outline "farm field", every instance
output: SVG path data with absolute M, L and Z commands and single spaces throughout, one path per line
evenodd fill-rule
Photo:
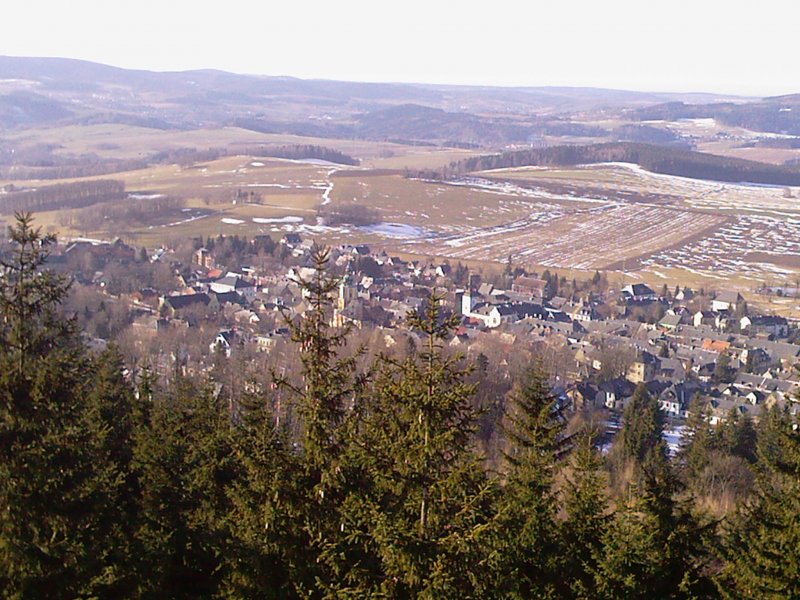
M 625 277 L 656 283 L 715 283 L 723 280 L 743 289 L 794 277 L 800 268 L 800 190 L 687 179 L 650 173 L 634 165 L 612 163 L 568 168 L 527 167 L 477 172 L 457 181 L 444 182 L 409 179 L 402 174 L 404 169 L 435 168 L 476 153 L 469 150 L 368 141 L 337 140 L 257 133 L 236 128 L 168 132 L 124 125 L 88 125 L 26 131 L 14 134 L 30 144 L 52 142 L 65 154 L 93 152 L 102 157 L 135 158 L 157 151 L 184 147 L 242 149 L 258 144 L 316 144 L 334 148 L 362 159 L 361 167 L 350 167 L 314 160 L 287 160 L 238 154 L 187 166 L 163 165 L 101 176 L 124 181 L 131 202 L 164 196 L 181 198 L 183 207 L 136 222 L 108 222 L 92 228 L 65 211 L 39 212 L 37 222 L 64 237 L 119 238 L 151 247 L 199 236 L 301 233 L 328 244 L 364 243 L 405 255 L 438 257 L 480 265 L 505 263 L 510 255 L 514 262 L 576 274 L 602 268 Z M 373 223 L 365 226 L 328 225 L 328 213 L 353 204 L 374 216 Z M 80 180 L 0 181 L 0 187 L 9 184 L 31 188 Z M 682 125 L 692 130 L 709 126 L 706 122 L 687 122 Z
M 499 225 L 466 228 L 461 234 L 405 242 L 402 249 L 463 260 L 506 261 L 510 255 L 515 261 L 549 268 L 625 270 L 631 277 L 671 283 L 684 281 L 709 282 L 729 281 L 737 287 L 751 289 L 768 282 L 793 278 L 800 268 L 800 190 L 774 187 L 701 181 L 650 173 L 634 165 L 607 164 L 570 168 L 527 167 L 479 172 L 462 182 L 467 186 L 493 188 L 499 193 L 541 198 L 541 202 L 527 204 L 531 211 L 529 216 Z M 556 207 L 545 200 L 560 202 Z
M 262 133 L 236 127 L 204 128 L 185 131 L 165 130 L 117 124 L 75 125 L 32 129 L 6 134 L 5 139 L 21 146 L 54 145 L 59 155 L 77 155 L 92 153 L 102 158 L 139 159 L 153 153 L 185 148 L 209 149 L 219 147 L 235 153 L 257 145 L 275 146 L 296 144 L 326 146 L 360 159 L 363 167 L 400 169 L 436 168 L 481 152 L 448 148 L 416 146 L 390 142 L 309 137 L 286 134 Z

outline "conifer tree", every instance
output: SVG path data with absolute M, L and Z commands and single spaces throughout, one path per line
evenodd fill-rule
M 293 340 L 299 347 L 299 358 L 302 365 L 302 381 L 296 384 L 283 377 L 275 377 L 276 386 L 291 393 L 302 433 L 298 444 L 300 452 L 295 482 L 298 487 L 291 510 L 300 541 L 298 546 L 303 552 L 295 554 L 289 566 L 294 585 L 300 595 L 312 594 L 311 590 L 335 590 L 351 565 L 343 540 L 340 508 L 352 486 L 358 486 L 360 480 L 343 457 L 348 442 L 349 420 L 360 415 L 357 409 L 368 375 L 358 373 L 358 360 L 364 350 L 358 349 L 348 355 L 343 354 L 352 326 L 332 327 L 333 295 L 340 282 L 328 273 L 329 250 L 314 245 L 311 252 L 315 272 L 309 280 L 297 279 L 309 307 L 299 320 L 287 320 Z
M 10 230 L 11 256 L 1 262 L 0 292 L 0 588 L 8 597 L 73 597 L 92 594 L 118 578 L 118 560 L 102 549 L 108 529 L 98 511 L 105 515 L 118 490 L 116 477 L 123 474 L 109 472 L 105 461 L 114 459 L 96 451 L 103 443 L 98 433 L 114 427 L 112 414 L 95 414 L 86 399 L 94 382 L 86 375 L 93 372 L 91 362 L 75 331 L 74 322 L 60 315 L 59 306 L 67 295 L 68 281 L 44 269 L 54 238 L 33 227 L 31 214 L 16 214 L 16 225 Z
M 433 295 L 422 312 L 409 314 L 408 323 L 424 339 L 415 355 L 396 360 L 384 357 L 379 364 L 372 394 L 366 400 L 358 442 L 351 447 L 350 462 L 360 465 L 365 478 L 344 504 L 341 527 L 350 545 L 363 548 L 357 564 L 336 596 L 418 597 L 423 598 L 487 597 L 492 585 L 486 541 L 491 533 L 493 490 L 472 447 L 477 415 L 470 401 L 475 388 L 465 380 L 470 371 L 462 365 L 460 356 L 446 356 L 442 344 L 455 327 L 456 319 L 444 316 L 439 295 Z
M 585 430 L 574 436 L 574 448 L 570 457 L 568 473 L 566 473 L 562 504 L 566 517 L 560 526 L 564 560 L 562 572 L 569 585 L 569 596 L 577 598 L 590 598 L 594 596 L 594 574 L 603 549 L 603 540 L 610 516 L 606 488 L 606 479 L 601 455 L 595 447 L 595 437 L 593 431 Z
M 596 597 L 614 599 L 642 598 L 712 598 L 717 596 L 711 577 L 711 557 L 709 549 L 713 543 L 713 523 L 703 522 L 694 515 L 688 502 L 676 501 L 677 482 L 662 463 L 660 454 L 651 454 L 643 468 L 642 484 L 632 486 L 605 531 L 595 573 Z
M 155 393 L 144 423 L 137 428 L 133 465 L 141 484 L 141 498 L 136 536 L 141 552 L 140 578 L 136 593 L 144 597 L 195 598 L 217 595 L 226 577 L 222 557 L 227 554 L 229 537 L 224 518 L 231 510 L 227 491 L 237 473 L 229 438 L 230 414 L 209 387 L 199 387 L 179 376 L 164 393 Z
M 678 464 L 685 481 L 692 482 L 699 478 L 709 463 L 716 445 L 716 441 L 714 429 L 709 423 L 705 404 L 700 396 L 696 395 L 691 401 L 687 418 L 677 457 Z
M 97 533 L 90 550 L 90 560 L 96 563 L 100 573 L 91 583 L 90 588 L 94 594 L 107 598 L 128 596 L 135 583 L 138 552 L 134 539 L 140 492 L 139 481 L 132 466 L 135 434 L 135 415 L 139 401 L 135 396 L 130 382 L 126 380 L 122 359 L 116 347 L 111 346 L 93 361 L 86 375 L 88 387 L 82 417 L 89 435 L 89 448 L 94 474 L 89 487 L 89 502 Z
M 800 435 L 791 418 L 777 410 L 771 410 L 765 417 L 761 432 L 764 439 L 760 441 L 758 471 L 754 496 L 741 509 L 728 528 L 726 541 L 723 547 L 724 567 L 717 581 L 723 596 L 730 598 L 767 599 L 792 598 L 800 596 L 800 475 Z
M 243 396 L 239 422 L 232 430 L 232 448 L 238 468 L 238 475 L 228 491 L 231 502 L 230 512 L 225 516 L 232 538 L 230 552 L 224 558 L 228 575 L 224 585 L 226 594 L 231 597 L 283 598 L 293 596 L 290 565 L 306 558 L 300 547 L 304 541 L 299 534 L 292 509 L 304 501 L 297 486 L 295 475 L 300 469 L 297 458 L 291 451 L 291 443 L 287 432 L 282 428 L 276 427 L 273 410 L 262 394 L 247 393 Z
M 557 399 L 553 394 L 541 367 L 537 366 L 529 371 L 520 390 L 512 395 L 504 429 L 509 445 L 505 455 L 509 470 L 503 492 L 503 527 L 507 542 L 502 548 L 508 571 L 506 578 L 510 586 L 508 592 L 511 597 L 548 597 L 557 594 L 558 584 L 563 582 L 559 572 L 559 566 L 562 556 L 555 520 L 556 500 L 553 485 L 557 458 L 566 451 L 568 442 L 564 435 L 565 423 Z
M 645 464 L 649 464 L 653 468 L 664 466 L 666 462 L 666 445 L 662 439 L 663 431 L 663 417 L 659 409 L 657 399 L 651 397 L 644 385 L 640 383 L 637 387 L 633 396 L 624 411 L 622 428 L 613 448 L 614 465 L 618 476 L 632 469 L 632 474 L 635 480 L 640 480 L 642 473 L 642 469 Z

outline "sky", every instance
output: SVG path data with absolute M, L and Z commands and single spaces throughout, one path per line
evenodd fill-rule
M 647 91 L 704 92 L 758 96 L 800 92 L 800 0 L 533 0 L 521 1 L 493 0 L 369 0 L 224 0 L 136 0 L 4 0 L 0 54 L 16 56 L 52 56 L 84 59 L 122 67 L 162 71 L 212 68 L 241 73 L 347 80 L 510 86 L 585 86 Z

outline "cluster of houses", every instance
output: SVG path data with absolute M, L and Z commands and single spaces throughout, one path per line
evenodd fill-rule
M 705 408 L 713 423 L 724 421 L 736 412 L 756 419 L 770 406 L 787 406 L 796 412 L 800 407 L 794 400 L 800 390 L 800 378 L 794 367 L 800 359 L 800 346 L 786 341 L 791 329 L 788 319 L 779 316 L 746 314 L 743 296 L 736 292 L 719 292 L 711 299 L 709 310 L 690 311 L 686 305 L 695 295 L 685 288 L 667 302 L 645 284 L 637 283 L 622 288 L 613 307 L 597 293 L 576 301 L 557 297 L 546 300 L 545 281 L 525 278 L 520 286 L 512 285 L 510 291 L 499 290 L 485 283 L 474 289 L 456 292 L 455 301 L 465 323 L 451 346 L 469 348 L 469 340 L 478 341 L 483 335 L 495 333 L 511 347 L 556 342 L 565 350 L 567 364 L 557 386 L 577 406 L 589 406 L 622 411 L 638 385 L 643 383 L 668 417 L 685 419 L 694 401 Z M 668 304 L 663 318 L 651 325 L 625 318 L 629 308 L 654 303 Z
M 515 356 L 545 355 L 552 358 L 553 382 L 577 406 L 591 406 L 614 411 L 622 410 L 638 384 L 644 384 L 658 399 L 663 412 L 677 419 L 685 418 L 694 400 L 703 403 L 716 423 L 736 412 L 757 418 L 764 409 L 776 404 L 794 409 L 799 381 L 794 366 L 800 359 L 800 346 L 786 340 L 795 327 L 784 316 L 752 314 L 740 293 L 723 291 L 702 299 L 685 287 L 664 298 L 643 282 L 622 286 L 620 290 L 592 288 L 572 297 L 553 296 L 547 279 L 526 274 L 505 278 L 502 288 L 467 273 L 467 281 L 446 262 L 411 261 L 372 250 L 366 245 L 344 246 L 332 249 L 331 261 L 341 276 L 333 308 L 331 325 L 382 330 L 389 346 L 401 338 L 417 335 L 405 325 L 408 312 L 422 308 L 434 290 L 447 291 L 447 309 L 460 316 L 461 324 L 448 345 L 472 358 L 482 352 L 498 351 L 503 362 Z M 132 324 L 135 331 L 151 336 L 163 328 L 192 327 L 211 315 L 222 325 L 207 343 L 209 354 L 231 354 L 237 346 L 248 346 L 265 353 L 290 336 L 283 317 L 300 318 L 308 307 L 298 280 L 311 278 L 310 243 L 294 232 L 280 240 L 292 266 L 261 268 L 242 266 L 233 271 L 219 268 L 212 249 L 200 248 L 192 256 L 192 264 L 175 266 L 180 290 L 164 296 L 147 287 L 128 296 L 138 315 Z M 76 242 L 54 257 L 53 263 L 84 253 L 100 264 L 134 259 L 137 251 L 118 241 L 111 244 Z M 636 310 L 658 307 L 659 318 L 643 323 Z M 101 271 L 88 284 L 103 286 Z

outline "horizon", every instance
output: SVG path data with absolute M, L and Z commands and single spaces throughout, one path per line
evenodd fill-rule
M 255 73 L 235 71 L 212 67 L 203 67 L 180 69 L 158 69 L 122 66 L 105 62 L 67 56 L 41 56 L 0 54 L 0 58 L 31 60 L 59 60 L 81 62 L 120 70 L 161 74 L 173 74 L 199 72 L 218 72 L 236 76 L 263 78 L 271 78 L 292 79 L 300 81 L 333 82 L 359 84 L 422 86 L 442 87 L 522 90 L 526 89 L 537 90 L 587 90 L 642 94 L 665 95 L 705 95 L 749 100 L 794 94 L 794 93 L 767 95 L 749 95 L 709 91 L 702 89 L 669 90 L 657 89 L 638 89 L 589 85 L 550 84 L 534 85 L 511 85 L 476 83 L 444 83 L 436 81 L 413 81 L 337 79 L 326 77 L 304 77 L 291 74 Z
M 362 82 L 493 87 L 569 87 L 680 94 L 700 93 L 754 97 L 783 95 L 800 92 L 800 74 L 793 66 L 794 19 L 784 17 L 798 10 L 786 0 L 765 0 L 757 8 L 711 0 L 698 7 L 680 1 L 669 11 L 644 10 L 633 0 L 573 3 L 569 6 L 536 6 L 502 7 L 491 13 L 475 2 L 464 3 L 458 9 L 412 0 L 390 14 L 355 0 L 346 0 L 333 7 L 316 1 L 299 6 L 265 6 L 243 0 L 231 0 L 224 11 L 204 13 L 184 0 L 163 6 L 151 0 L 110 11 L 107 5 L 96 0 L 78 0 L 69 4 L 35 0 L 9 9 L 11 24 L 0 44 L 0 54 L 12 56 L 70 58 L 132 69 L 162 72 L 212 69 L 241 74 L 294 77 L 301 79 Z

